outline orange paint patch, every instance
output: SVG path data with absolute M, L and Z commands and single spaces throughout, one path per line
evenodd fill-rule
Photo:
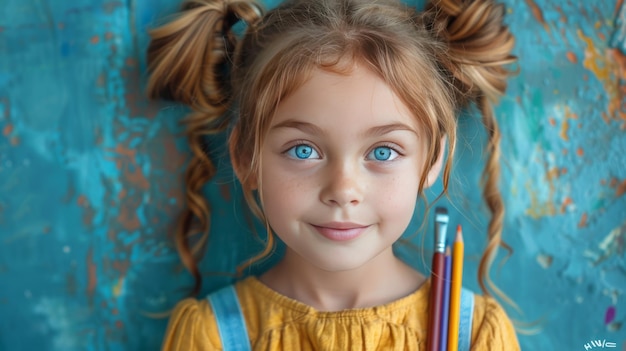
M 622 101 L 626 98 L 624 93 L 619 87 L 620 76 L 623 80 L 626 75 L 626 56 L 617 49 L 600 50 L 591 38 L 584 35 L 582 31 L 578 29 L 577 33 L 580 39 L 586 44 L 585 55 L 583 66 L 594 74 L 598 80 L 602 83 L 608 98 L 607 115 L 607 119 L 621 119 L 626 121 L 626 110 L 622 105 Z
M 577 55 L 570 51 L 568 52 L 567 52 L 566 56 L 569 61 L 574 64 L 578 63 L 578 60 Z
M 88 277 L 87 278 L 88 283 L 87 286 L 87 293 L 89 296 L 93 296 L 97 284 L 96 267 L 93 258 L 93 250 L 91 247 L 88 251 L 86 260 L 87 270 Z
M 550 182 L 551 181 L 555 179 L 558 178 L 559 174 L 559 169 L 556 167 L 552 167 L 546 174 L 546 180 L 547 178 Z
M 12 133 L 12 132 L 14 128 L 12 124 L 7 124 L 3 129 L 3 135 L 6 136 L 7 136 Z
M 569 135 L 568 137 L 567 132 L 569 129 L 569 122 L 566 120 L 564 120 L 561 126 L 561 129 L 560 136 L 563 140 L 568 141 L 569 141 Z
M 80 207 L 84 209 L 83 219 L 83 223 L 87 226 L 88 226 L 92 225 L 94 217 L 95 217 L 95 212 L 91 207 L 87 198 L 83 195 L 82 195 L 78 197 L 77 202 Z
M 137 63 L 136 59 L 130 57 L 126 59 L 126 65 L 130 67 L 134 67 L 138 64 Z
M 100 40 L 100 38 L 96 35 L 94 36 L 90 39 L 90 42 L 93 44 L 98 44 Z
M 130 184 L 134 185 L 140 189 L 145 190 L 149 189 L 149 183 L 144 174 L 141 168 L 136 161 L 136 150 L 125 147 L 127 146 L 118 145 L 115 149 L 115 152 L 120 156 L 116 161 L 116 167 L 123 172 L 125 180 Z
M 578 115 L 576 113 L 572 112 L 569 106 L 565 106 L 564 109 L 564 119 L 561 126 L 560 136 L 563 140 L 568 141 L 569 141 L 569 137 L 568 132 L 570 128 L 570 124 L 569 120 L 576 120 L 578 119 Z
M 126 230 L 131 232 L 137 230 L 141 228 L 141 223 L 137 215 L 137 211 L 142 201 L 139 196 L 132 196 L 123 201 L 120 207 L 120 213 L 117 218 L 118 223 Z
M 578 228 L 582 228 L 587 226 L 587 213 L 583 213 L 580 220 L 578 224 Z
M 566 208 L 574 203 L 570 197 L 566 197 L 563 201 L 560 208 L 560 213 L 564 213 Z
M 85 207 L 89 206 L 87 198 L 83 195 L 82 195 L 78 197 L 77 202 L 81 207 Z
M 619 197 L 625 194 L 626 192 L 626 179 L 625 179 L 616 187 L 615 196 L 618 197 Z
M 548 32 L 550 32 L 550 28 L 545 20 L 543 13 L 540 7 L 536 4 L 534 0 L 525 0 L 526 3 L 530 8 L 533 15 L 538 22 L 543 25 L 544 29 Z

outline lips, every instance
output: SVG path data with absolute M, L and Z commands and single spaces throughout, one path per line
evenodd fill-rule
M 319 225 L 312 225 L 320 234 L 328 239 L 335 241 L 346 241 L 354 239 L 361 235 L 369 226 L 362 225 L 353 223 L 343 222 L 335 222 Z

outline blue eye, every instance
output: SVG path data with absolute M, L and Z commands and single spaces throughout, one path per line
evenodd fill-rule
M 312 146 L 304 144 L 300 144 L 293 147 L 286 152 L 290 157 L 298 159 L 316 159 L 320 158 L 318 153 Z
M 394 159 L 398 156 L 397 152 L 391 148 L 386 146 L 380 146 L 375 148 L 367 155 L 368 159 L 373 159 L 377 161 L 390 161 Z

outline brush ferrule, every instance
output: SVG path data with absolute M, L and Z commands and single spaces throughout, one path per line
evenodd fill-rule
M 445 253 L 446 236 L 448 223 L 449 221 L 449 217 L 445 208 L 437 208 L 435 216 L 435 252 L 441 253 Z

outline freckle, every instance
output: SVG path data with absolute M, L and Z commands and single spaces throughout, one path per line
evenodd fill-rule
M 561 170 L 561 174 L 564 175 L 568 173 L 568 172 L 567 168 L 562 168 Z
M 91 44 L 92 43 L 93 44 L 97 44 L 99 41 L 99 37 L 96 35 L 94 36 L 90 39 Z
M 576 152 L 578 156 L 582 156 L 584 155 L 584 151 L 583 149 L 579 147 L 577 150 L 577 152 Z
M 549 120 L 550 125 L 555 126 L 556 124 L 556 120 L 552 117 L 550 117 Z
M 562 148 L 562 153 L 563 155 L 567 155 L 568 154 L 568 150 L 564 148 L 563 150 Z

